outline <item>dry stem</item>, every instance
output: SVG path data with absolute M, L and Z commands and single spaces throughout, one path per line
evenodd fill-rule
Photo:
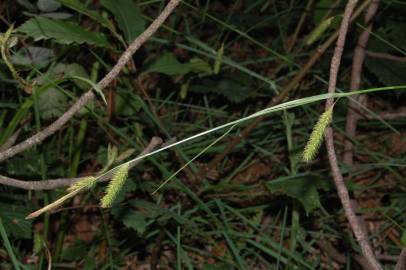
M 371 269 L 378 270 L 382 269 L 375 257 L 372 248 L 369 243 L 367 234 L 363 229 L 352 205 L 349 194 L 340 171 L 334 145 L 334 137 L 333 130 L 330 126 L 326 132 L 325 136 L 329 162 L 334 180 L 340 200 L 343 206 L 345 214 L 349 222 L 351 228 L 357 240 L 361 247 L 362 253 L 370 265 Z M 334 52 L 331 62 L 328 89 L 328 93 L 334 93 L 336 88 L 337 78 L 345 42 L 351 15 L 358 0 L 349 0 L 346 6 L 344 14 L 339 31 L 339 34 Z M 327 99 L 325 109 L 327 110 L 333 105 L 334 99 Z

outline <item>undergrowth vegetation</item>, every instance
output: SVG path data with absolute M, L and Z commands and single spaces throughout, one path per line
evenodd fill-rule
M 370 1 L 358 1 L 348 33 L 335 94 L 327 94 L 331 60 L 346 1 L 335 0 L 287 1 L 266 0 L 244 1 L 183 1 L 174 10 L 154 35 L 145 42 L 107 86 L 98 84 L 116 64 L 121 55 L 145 30 L 163 10 L 168 1 L 156 0 L 20 0 L 0 2 L 0 162 L 0 269 L 347 269 L 368 269 L 359 244 L 352 233 L 334 183 L 322 138 L 328 125 L 333 128 L 338 164 L 368 239 L 383 269 L 394 269 L 402 249 L 406 248 L 406 30 L 406 2 L 398 0 L 381 0 L 371 26 L 365 23 L 364 17 Z M 54 130 L 40 144 L 28 139 L 28 147 L 14 154 L 7 151 L 53 123 L 88 93 L 95 94 L 60 128 Z M 352 63 L 359 36 L 367 31 L 369 35 L 362 72 L 359 76 L 361 91 L 350 92 Z M 358 125 L 355 134 L 348 134 L 346 125 L 349 100 L 353 100 L 356 108 L 348 113 L 357 115 Z M 353 144 L 351 164 L 343 161 L 345 141 Z M 334 107 L 324 109 L 324 99 L 335 97 Z

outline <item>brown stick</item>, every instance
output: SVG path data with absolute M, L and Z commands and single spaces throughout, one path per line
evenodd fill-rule
M 335 153 L 333 129 L 329 126 L 326 131 L 325 138 L 329 161 L 333 177 L 342 206 L 343 204 L 344 211 L 354 235 L 361 247 L 362 253 L 370 265 L 371 269 L 378 270 L 382 269 L 375 257 L 372 248 L 369 244 L 368 237 L 364 231 L 357 216 L 356 215 L 341 173 L 338 164 L 336 153 Z M 334 93 L 336 88 L 337 78 L 348 29 L 351 14 L 358 0 L 349 0 L 346 6 L 345 10 L 339 31 L 339 34 L 334 52 L 331 62 L 330 71 L 330 75 L 328 87 L 328 93 Z M 326 100 L 325 110 L 329 109 L 333 104 L 334 100 L 331 98 Z
M 406 57 L 403 57 L 390 54 L 386 53 L 380 53 L 366 50 L 365 52 L 367 56 L 374 58 L 387 60 L 399 62 L 404 63 L 406 62 Z
M 0 175 L 0 184 L 1 184 L 27 190 L 50 190 L 63 187 L 69 186 L 75 183 L 84 179 L 85 178 L 63 178 L 48 180 L 26 181 L 15 179 Z M 158 146 L 162 143 L 162 139 L 158 137 L 153 137 L 150 142 L 138 156 L 141 156 L 151 152 Z M 104 175 L 96 180 L 99 182 L 103 182 L 108 181 L 111 177 L 114 171 L 111 172 L 111 173 Z M 141 160 L 137 160 L 130 163 L 129 166 L 130 169 L 136 166 Z
M 82 95 L 70 109 L 49 126 L 26 140 L 8 149 L 0 152 L 0 162 L 5 160 L 40 143 L 60 129 L 69 119 L 73 117 L 75 113 L 82 109 L 88 102 L 92 100 L 95 96 L 92 90 L 90 90 Z M 171 0 L 167 5 L 162 12 L 149 26 L 146 30 L 135 39 L 121 56 L 115 65 L 107 75 L 96 84 L 99 89 L 103 89 L 115 79 L 135 52 L 154 34 L 172 12 L 181 0 Z
M 396 270 L 406 270 L 406 248 L 404 247 L 403 247 L 397 263 L 395 269 Z
M 313 66 L 330 46 L 334 43 L 338 36 L 338 31 L 336 31 L 324 44 L 320 46 L 312 56 L 291 81 L 281 92 L 281 93 L 272 99 L 267 105 L 267 107 L 274 106 L 283 101 L 294 88 L 298 85 Z M 226 147 L 223 151 L 216 155 L 216 157 L 208 164 L 209 168 L 215 168 L 221 160 L 223 160 L 226 155 L 233 150 L 236 145 L 243 139 L 249 136 L 252 130 L 261 122 L 262 122 L 265 116 L 260 116 L 243 129 L 239 137 L 234 138 Z M 354 13 L 354 14 L 351 18 L 351 22 L 355 20 L 362 12 L 368 5 L 369 1 L 365 1 Z
M 350 87 L 350 91 L 354 91 L 359 89 L 360 85 L 362 72 L 365 56 L 365 49 L 367 45 L 372 27 L 372 20 L 376 13 L 379 5 L 379 0 L 374 0 L 376 1 L 372 1 L 369 7 L 365 16 L 364 23 L 368 26 L 359 36 L 357 45 L 354 52 L 352 67 L 351 80 Z M 349 100 L 349 106 L 347 111 L 346 124 L 346 133 L 348 137 L 353 138 L 355 137 L 357 123 L 361 116 L 356 109 L 356 102 L 365 103 L 365 96 L 356 96 Z M 353 164 L 354 145 L 351 140 L 345 140 L 344 147 L 343 162 L 350 166 L 354 165 Z
M 391 120 L 390 119 L 402 118 L 406 117 L 406 108 L 402 108 L 396 111 L 390 112 L 383 112 L 378 114 L 378 117 L 376 117 L 373 115 L 372 115 L 369 114 L 364 117 L 367 119 L 375 119 L 379 118 Z

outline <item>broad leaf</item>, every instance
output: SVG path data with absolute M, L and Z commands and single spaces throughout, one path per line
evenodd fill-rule
M 317 177 L 303 176 L 301 177 L 287 177 L 276 180 L 266 183 L 266 187 L 273 193 L 281 193 L 296 199 L 301 202 L 307 214 L 309 214 L 313 211 L 321 206 L 319 193 L 318 193 L 317 189 L 322 189 L 327 190 L 331 187 L 330 183 Z
M 139 35 L 144 31 L 145 27 L 145 21 L 142 17 L 141 11 L 139 9 L 134 3 L 133 0 L 102 0 L 101 4 L 113 14 L 116 22 L 117 22 L 120 29 L 123 33 L 127 42 L 130 43 Z
M 180 63 L 172 53 L 164 53 L 164 54 L 147 67 L 147 69 L 144 73 L 155 72 L 162 73 L 171 76 L 180 75 L 184 75 L 190 72 L 191 72 L 192 68 L 189 64 L 186 64 Z
M 105 36 L 101 33 L 93 32 L 83 29 L 80 25 L 70 22 L 60 21 L 39 16 L 31 19 L 26 22 L 18 28 L 19 31 L 24 33 L 33 38 L 35 41 L 45 39 L 53 39 L 57 42 L 63 44 L 69 44 L 76 43 L 80 44 L 85 43 L 103 47 L 109 47 L 109 44 Z
M 69 8 L 87 16 L 98 22 L 105 27 L 109 29 L 113 29 L 113 26 L 111 22 L 107 19 L 103 17 L 97 12 L 88 8 L 86 5 L 81 2 L 77 0 L 58 0 L 58 2 Z
M 67 98 L 65 95 L 58 90 L 54 88 L 50 88 L 47 92 L 39 96 L 38 101 L 38 108 L 41 118 L 46 119 L 48 119 L 61 116 L 66 110 L 68 105 Z
M 42 67 L 48 64 L 55 56 L 53 50 L 43 47 L 27 46 L 29 47 L 23 47 L 15 54 L 11 57 L 11 59 L 14 64 L 26 66 L 32 68 L 32 66 L 38 67 Z

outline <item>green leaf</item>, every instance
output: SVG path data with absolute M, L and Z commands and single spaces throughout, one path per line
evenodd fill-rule
M 187 64 L 180 63 L 176 58 L 174 54 L 166 52 L 160 57 L 147 67 L 145 73 L 154 72 L 162 73 L 170 76 L 179 75 L 184 75 L 192 71 L 192 69 L 191 65 Z
M 59 0 L 57 1 L 69 8 L 87 16 L 91 18 L 110 30 L 114 29 L 113 24 L 107 19 L 103 17 L 96 11 L 89 9 L 86 5 L 81 2 L 77 0 Z
M 61 4 L 54 0 L 38 0 L 37 5 L 40 10 L 44 12 L 51 12 L 55 11 L 62 6 L 61 5 Z
M 37 16 L 27 21 L 17 29 L 19 31 L 26 34 L 31 37 L 36 41 L 44 39 L 52 39 L 59 43 L 63 44 L 67 44 L 78 43 L 78 44 L 87 43 L 93 45 L 104 47 L 109 47 L 109 44 L 104 34 L 92 31 L 87 31 L 79 25 L 75 23 L 51 19 L 39 16 Z
M 3 224 L 7 232 L 10 232 L 14 237 L 18 238 L 27 239 L 31 239 L 32 222 L 24 218 L 30 211 L 27 207 L 20 206 L 9 204 L 0 203 L 0 216 L 3 221 Z
M 145 27 L 145 21 L 142 17 L 141 12 L 137 5 L 136 6 L 132 0 L 102 0 L 101 4 L 113 14 L 116 21 L 119 27 L 124 34 L 126 41 L 130 43 L 139 35 L 144 31 Z
M 187 65 L 189 65 L 191 71 L 201 74 L 204 74 L 211 75 L 213 72 L 211 65 L 207 62 L 200 58 L 195 57 L 191 59 Z
M 130 211 L 132 212 L 125 214 L 123 218 L 122 219 L 123 224 L 127 227 L 135 230 L 137 233 L 142 234 L 145 232 L 147 225 L 144 215 L 140 213 L 134 211 Z
M 330 26 L 335 17 L 331 17 L 329 18 L 324 20 L 319 24 L 316 27 L 308 36 L 306 40 L 306 45 L 308 46 L 312 44 L 319 39 L 322 34 L 325 33 Z
M 41 118 L 47 120 L 51 118 L 58 117 L 62 115 L 66 110 L 68 105 L 67 98 L 65 95 L 58 90 L 54 88 L 50 88 L 47 92 L 43 94 L 38 97 L 38 108 L 40 115 Z
M 291 177 L 285 177 L 266 183 L 266 187 L 273 193 L 281 193 L 293 198 L 297 199 L 304 207 L 307 215 L 313 211 L 321 206 L 319 193 L 318 193 L 317 189 L 322 189 L 327 190 L 331 188 L 331 184 L 325 180 L 317 177 L 301 176 L 297 176 L 293 178 Z
M 33 65 L 34 66 L 38 68 L 43 67 L 53 60 L 55 56 L 53 50 L 43 47 L 27 46 L 29 47 L 23 47 L 16 53 L 12 55 L 11 60 L 14 64 L 18 65 L 27 66 L 31 69 Z

